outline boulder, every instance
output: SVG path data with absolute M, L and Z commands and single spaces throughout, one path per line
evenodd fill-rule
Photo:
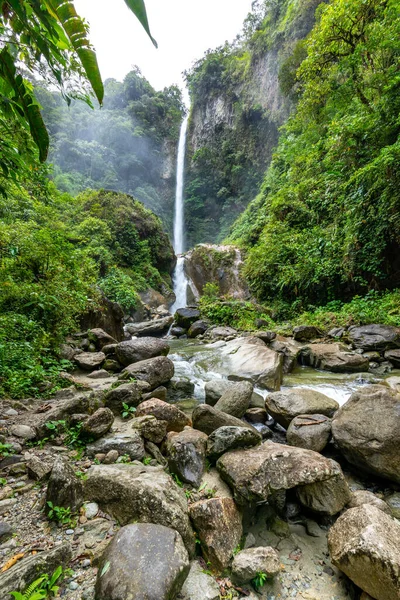
M 253 393 L 253 385 L 247 381 L 242 381 L 234 384 L 225 391 L 215 405 L 215 409 L 236 417 L 241 418 L 249 407 L 251 398 Z
M 353 508 L 361 506 L 365 504 L 372 505 L 386 513 L 392 516 L 392 512 L 390 506 L 384 501 L 379 498 L 371 492 L 366 490 L 357 490 L 352 493 L 351 499 L 347 506 L 349 508 Z
M 234 558 L 232 565 L 232 577 L 235 582 L 240 585 L 247 583 L 256 577 L 258 573 L 265 573 L 268 577 L 272 577 L 280 572 L 280 561 L 278 552 L 273 547 L 253 547 L 239 552 Z
M 220 590 L 219 586 L 212 576 L 206 573 L 198 561 L 193 561 L 191 565 L 189 573 L 180 593 L 179 593 L 176 600 L 220 600 Z
M 29 556 L 25 556 L 23 560 L 18 561 L 13 567 L 4 572 L 0 573 L 0 588 L 2 600 L 7 600 L 11 597 L 11 593 L 15 591 L 23 594 L 30 585 L 40 577 L 45 574 L 50 577 L 59 566 L 66 567 L 69 563 L 72 557 L 71 545 L 67 544 L 62 544 L 46 552 L 40 552 Z
M 75 474 L 74 470 L 71 465 L 58 457 L 55 462 L 48 482 L 46 500 L 46 513 L 50 510 L 48 503 L 51 502 L 53 506 L 70 508 L 71 512 L 75 512 L 79 509 L 83 502 L 83 483 Z
M 166 444 L 166 454 L 170 471 L 178 476 L 180 480 L 193 486 L 199 488 L 204 470 L 207 440 L 207 435 L 194 429 L 187 428 L 179 433 L 172 432 L 168 434 L 168 438 Z
M 328 514 L 335 514 L 344 508 L 350 499 L 350 492 L 339 465 L 335 461 L 328 459 L 313 451 L 283 445 L 268 441 L 254 448 L 229 452 L 220 457 L 217 463 L 217 468 L 221 476 L 233 490 L 236 501 L 241 504 L 265 502 L 279 492 L 295 488 L 302 504 L 307 507 L 318 512 Z
M 256 430 L 244 427 L 230 426 L 224 426 L 217 429 L 211 433 L 207 441 L 207 456 L 215 460 L 225 453 L 233 449 L 251 447 L 261 443 L 262 437 Z
M 137 407 L 142 400 L 142 387 L 136 382 L 132 382 L 130 383 L 122 384 L 115 388 L 107 392 L 104 398 L 104 404 L 115 414 L 120 416 L 123 411 L 123 404 L 126 404 L 130 407 Z
M 87 445 L 86 450 L 87 455 L 91 457 L 97 454 L 106 454 L 112 450 L 117 451 L 119 455 L 128 455 L 133 460 L 142 460 L 145 454 L 143 440 L 137 431 L 133 430 L 131 433 L 111 434 L 98 440 L 91 444 Z
M 186 335 L 187 331 L 183 327 L 173 326 L 170 330 L 170 335 L 180 338 L 179 337 Z
M 191 325 L 200 319 L 201 315 L 200 311 L 197 308 L 189 307 L 187 308 L 178 308 L 175 313 L 175 324 L 180 327 L 184 328 L 185 330 L 189 329 Z
M 309 341 L 316 338 L 320 336 L 320 331 L 316 327 L 312 326 L 302 325 L 304 326 L 298 326 L 293 329 L 293 336 L 294 340 L 299 341 Z
M 141 361 L 130 365 L 123 370 L 118 379 L 125 379 L 134 378 L 138 380 L 145 381 L 150 384 L 150 389 L 154 389 L 167 383 L 174 376 L 174 365 L 171 360 L 164 356 L 161 356 Z
M 121 342 L 116 346 L 115 351 L 118 360 L 122 365 L 126 366 L 149 359 L 160 356 L 166 356 L 169 352 L 169 347 L 168 343 L 160 339 L 152 337 L 145 337 Z
M 340 406 L 336 401 L 317 391 L 306 388 L 291 388 L 289 389 L 272 393 L 267 396 L 265 402 L 265 406 L 268 413 L 281 425 L 287 429 L 293 419 L 300 415 L 305 415 L 320 414 L 331 418 Z
M 134 430 L 138 431 L 141 436 L 145 439 L 150 441 L 156 444 L 160 444 L 167 434 L 167 422 L 163 420 L 158 419 L 152 415 L 145 415 L 147 416 L 138 417 L 134 418 L 131 422 L 131 426 Z
M 32 440 L 36 437 L 36 429 L 28 425 L 21 424 L 17 424 L 10 427 L 10 434 L 16 437 L 27 441 Z
M 393 348 L 400 348 L 400 328 L 388 325 L 370 324 L 371 325 L 356 326 L 350 327 L 348 331 L 348 336 L 353 345 L 364 350 L 387 350 Z
M 342 571 L 360 588 L 377 600 L 400 600 L 400 524 L 379 509 L 369 504 L 365 504 L 360 507 L 349 509 L 340 517 L 329 531 L 328 544 L 331 559 L 334 565 Z
M 114 421 L 114 416 L 112 411 L 108 408 L 99 408 L 96 412 L 84 421 L 82 429 L 82 433 L 88 437 L 95 439 L 99 438 L 106 434 L 111 428 Z
M 369 359 L 360 354 L 345 351 L 340 344 L 312 344 L 301 349 L 298 359 L 301 364 L 322 370 L 340 373 L 367 372 L 369 369 Z
M 172 600 L 181 589 L 189 571 L 189 557 L 180 535 L 177 531 L 159 524 L 143 523 L 137 523 L 126 526 L 119 530 L 108 546 L 100 562 L 95 589 L 95 596 L 96 600 L 162 600 Z
M 54 465 L 54 458 L 47 456 L 32 456 L 27 463 L 27 472 L 30 479 L 41 481 L 48 479 L 50 475 Z
M 97 350 L 102 350 L 104 346 L 117 343 L 117 340 L 100 328 L 95 328 L 88 331 L 88 337 L 89 341 L 95 345 Z
M 110 373 L 105 369 L 104 368 L 99 370 L 98 370 L 88 374 L 87 377 L 91 379 L 106 379 L 111 377 Z
M 194 535 L 189 521 L 186 496 L 183 491 L 161 467 L 146 466 L 133 463 L 134 464 L 94 465 L 89 469 L 85 483 L 85 498 L 90 501 L 95 501 L 101 509 L 117 519 L 122 526 L 134 521 L 153 523 L 172 528 L 179 532 L 191 556 L 194 551 Z
M 193 323 L 190 327 L 188 331 L 188 337 L 190 338 L 194 338 L 205 333 L 209 327 L 211 325 L 206 321 L 202 320 L 198 320 Z
M 159 318 L 152 320 L 139 323 L 129 323 L 125 325 L 125 330 L 133 336 L 145 336 L 160 335 L 167 332 L 173 322 L 173 316 L 167 316 L 163 318 Z
M 189 398 L 193 398 L 194 392 L 195 387 L 193 382 L 188 378 L 176 377 L 174 376 L 168 383 L 166 387 L 169 401 L 176 402 L 180 400 L 184 400 Z
M 350 398 L 336 413 L 332 422 L 332 433 L 336 444 L 347 460 L 355 466 L 375 475 L 400 483 L 400 395 L 393 390 L 380 385 L 370 385 L 362 388 L 352 394 Z
M 214 339 L 218 340 L 225 339 L 230 339 L 234 338 L 237 334 L 237 330 L 234 329 L 230 327 L 224 327 L 220 326 L 222 327 L 215 327 L 213 328 L 208 332 L 211 338 Z
M 396 492 L 385 498 L 385 501 L 388 505 L 390 509 L 391 513 L 396 519 L 400 520 L 400 492 Z
M 259 338 L 260 339 L 265 343 L 268 345 L 269 344 L 274 340 L 276 339 L 277 335 L 275 332 L 271 331 L 260 331 L 255 333 L 254 332 L 254 336 Z M 257 327 L 257 323 L 256 321 L 256 325 Z
M 277 352 L 282 355 L 283 361 L 283 373 L 286 374 L 292 372 L 297 363 L 297 360 L 300 352 L 303 347 L 303 344 L 297 341 L 290 338 L 282 338 L 278 339 L 272 341 L 269 346 L 271 350 Z
M 206 404 L 201 404 L 195 408 L 192 415 L 193 427 L 209 435 L 218 428 L 226 426 L 231 426 L 243 428 L 244 427 L 250 428 L 255 431 L 251 425 L 237 418 L 222 412 Z
M 157 398 L 164 401 L 167 401 L 167 391 L 166 387 L 162 386 L 160 386 L 154 390 L 150 392 L 146 393 L 143 394 L 143 401 L 148 400 L 152 398 Z
M 228 498 L 211 498 L 211 499 L 199 501 L 191 505 L 189 509 L 190 517 L 198 534 L 204 558 L 209 563 L 212 570 L 217 573 L 221 573 L 229 564 L 234 551 L 241 539 L 243 531 L 242 528 L 242 517 L 234 501 Z
M 156 398 L 151 398 L 153 399 L 142 402 L 138 407 L 136 413 L 137 417 L 152 415 L 158 419 L 167 422 L 167 431 L 174 431 L 179 432 L 183 430 L 185 426 L 191 426 L 191 419 L 182 411 L 175 406 L 165 402 Z
M 104 362 L 106 358 L 105 354 L 102 352 L 82 352 L 82 353 L 75 355 L 74 359 L 77 365 L 83 370 L 90 372 L 101 367 Z
M 327 444 L 331 435 L 331 419 L 322 414 L 316 414 L 312 415 L 301 415 L 294 418 L 289 425 L 287 432 L 287 441 L 289 445 L 307 449 L 317 452 L 321 452 Z
M 234 385 L 234 382 L 230 381 L 226 379 L 213 379 L 206 382 L 205 385 L 205 403 L 211 406 L 215 406 L 215 405 L 224 393 Z
M 279 389 L 282 381 L 282 368 L 283 360 L 281 355 L 275 352 L 265 345 L 263 341 L 255 337 L 247 337 L 245 338 L 237 338 L 227 343 L 220 351 L 221 361 L 219 372 L 233 380 L 246 380 L 263 387 L 274 391 Z
M 400 368 L 400 347 L 399 349 L 395 349 L 386 351 L 384 355 L 385 359 L 391 363 L 392 363 L 395 368 L 398 369 Z

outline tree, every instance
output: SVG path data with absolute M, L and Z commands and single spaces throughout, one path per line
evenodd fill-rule
M 58 86 L 67 102 L 73 97 L 79 97 L 91 104 L 89 86 L 100 104 L 103 102 L 104 88 L 95 53 L 88 38 L 88 26 L 77 13 L 71 0 L 6 0 L 1 3 L 0 14 L 0 171 L 5 179 L 17 179 L 17 171 L 26 169 L 25 158 L 29 161 L 35 153 L 34 145 L 38 149 L 40 163 L 46 161 L 49 145 L 49 136 L 42 118 L 39 104 L 35 98 L 28 76 L 38 74 L 47 81 Z M 149 27 L 144 0 L 125 0 L 126 4 L 137 17 L 155 45 Z

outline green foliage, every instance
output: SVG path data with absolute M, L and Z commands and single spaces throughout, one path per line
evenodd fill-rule
M 123 409 L 123 411 L 121 415 L 123 419 L 130 418 L 128 417 L 133 417 L 136 411 L 136 408 L 133 406 L 129 406 L 128 404 L 124 403 L 122 403 Z
M 252 583 L 256 590 L 258 590 L 262 587 L 264 586 L 268 579 L 268 575 L 264 572 L 258 572 L 256 576 L 252 581 Z
M 70 525 L 75 522 L 72 514 L 70 507 L 66 507 L 54 506 L 51 501 L 47 501 L 47 505 L 49 509 L 47 513 L 47 517 L 52 520 L 63 525 Z
M 262 319 L 270 323 L 272 328 L 274 323 L 270 317 L 266 308 L 249 301 L 247 302 L 238 300 L 230 299 L 226 297 L 218 297 L 218 286 L 211 284 L 205 286 L 203 295 L 200 299 L 199 306 L 202 316 L 208 319 L 213 323 L 220 325 L 224 325 L 247 331 L 256 330 L 256 319 Z
M 15 600 L 46 600 L 57 595 L 59 588 L 56 584 L 59 581 L 63 574 L 63 570 L 60 565 L 51 576 L 46 574 L 41 576 L 32 583 L 28 587 L 23 593 L 15 591 L 11 593 Z
M 15 454 L 12 445 L 5 443 L 0 443 L 0 455 L 2 458 Z

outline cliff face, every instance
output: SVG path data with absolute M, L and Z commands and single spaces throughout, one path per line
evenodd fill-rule
M 278 130 L 293 109 L 295 98 L 284 93 L 286 80 L 292 75 L 296 66 L 296 55 L 301 55 L 301 42 L 311 30 L 315 21 L 315 10 L 321 0 L 296 1 L 287 0 L 276 5 L 269 2 L 259 3 L 258 14 L 249 19 L 241 39 L 232 46 L 225 46 L 209 53 L 197 63 L 188 75 L 192 104 L 189 127 L 186 184 L 186 207 L 188 238 L 188 246 L 201 242 L 221 241 L 227 234 L 232 223 L 256 195 L 278 139 Z

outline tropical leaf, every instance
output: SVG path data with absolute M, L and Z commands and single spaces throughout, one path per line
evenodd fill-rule
M 148 21 L 146 9 L 145 5 L 144 0 L 125 0 L 125 2 L 130 9 L 135 15 L 138 19 L 148 34 L 153 43 L 156 48 L 158 47 L 156 40 L 152 37 Z

